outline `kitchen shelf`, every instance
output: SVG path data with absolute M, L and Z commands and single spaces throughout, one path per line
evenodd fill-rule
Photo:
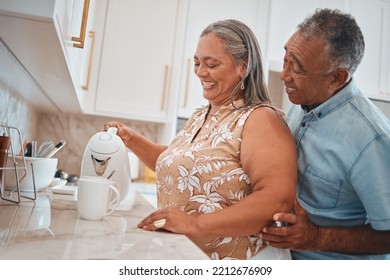
M 37 196 L 35 182 L 33 165 L 31 162 L 31 167 L 33 186 L 33 191 L 32 196 L 22 195 L 20 190 L 19 183 L 27 176 L 27 172 L 26 161 L 22 152 L 22 160 L 23 166 L 17 166 L 16 160 L 15 146 L 13 143 L 12 138 L 13 135 L 17 134 L 17 139 L 19 142 L 21 148 L 22 146 L 21 133 L 18 128 L 6 125 L 7 124 L 0 123 L 0 127 L 4 131 L 1 131 L 4 136 L 7 136 L 11 138 L 9 150 L 11 152 L 9 154 L 7 150 L 7 157 L 5 160 L 5 167 L 0 166 L 0 171 L 2 171 L 3 178 L 0 182 L 0 198 L 3 200 L 15 203 L 20 203 L 22 197 L 31 200 L 36 200 Z M 5 181 L 4 178 L 7 174 L 7 170 L 8 172 L 12 171 L 15 172 L 15 178 L 16 186 L 12 186 L 13 189 L 9 191 L 6 191 Z M 6 162 L 10 159 L 10 157 L 14 166 L 8 167 Z M 13 199 L 13 193 L 17 193 L 16 199 Z M 24 174 L 23 176 L 19 177 L 20 173 Z M 5 196 L 6 192 L 9 195 Z

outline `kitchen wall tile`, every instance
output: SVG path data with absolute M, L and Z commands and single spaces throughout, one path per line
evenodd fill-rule
M 33 106 L 16 94 L 5 85 L 0 82 L 0 122 L 6 123 L 9 126 L 15 127 L 20 130 L 21 134 L 22 141 L 27 140 L 25 139 L 31 140 L 36 139 L 37 123 L 37 119 L 38 115 L 36 111 Z M 16 154 L 20 152 L 20 143 L 18 139 L 19 138 L 17 133 L 12 133 L 11 131 L 12 143 L 14 146 Z M 3 134 L 3 130 L 1 128 L 0 133 Z

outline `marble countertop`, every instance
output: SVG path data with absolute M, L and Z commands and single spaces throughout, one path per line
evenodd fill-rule
M 68 259 L 133 259 L 144 260 L 167 259 L 171 260 L 176 259 L 191 260 L 208 259 L 207 255 L 185 236 L 161 231 L 150 232 L 137 228 L 137 223 L 144 217 L 156 209 L 134 189 L 121 203 L 119 209 L 112 214 L 99 221 L 89 221 L 78 218 L 76 202 L 76 195 L 68 195 L 54 194 L 49 190 L 39 193 L 35 201 L 23 199 L 19 205 L 2 200 L 0 200 L 0 259 L 14 260 L 19 259 L 57 260 Z

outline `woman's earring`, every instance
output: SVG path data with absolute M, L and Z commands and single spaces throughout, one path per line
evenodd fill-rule
M 242 90 L 246 89 L 245 88 L 244 82 L 242 82 L 240 88 Z

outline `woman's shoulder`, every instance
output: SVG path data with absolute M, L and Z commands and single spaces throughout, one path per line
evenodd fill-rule
M 247 126 L 255 127 L 259 129 L 262 127 L 268 127 L 272 126 L 274 128 L 280 127 L 282 129 L 289 129 L 287 124 L 284 112 L 275 106 L 271 104 L 261 104 L 255 106 L 248 117 L 247 121 L 248 125 Z
M 271 118 L 276 120 L 274 121 L 281 121 L 285 123 L 286 123 L 286 116 L 284 112 L 282 110 L 275 106 L 271 104 L 265 104 L 267 103 L 263 104 L 259 104 L 254 106 L 253 108 L 253 112 L 254 112 L 253 116 L 260 117 L 266 117 Z

